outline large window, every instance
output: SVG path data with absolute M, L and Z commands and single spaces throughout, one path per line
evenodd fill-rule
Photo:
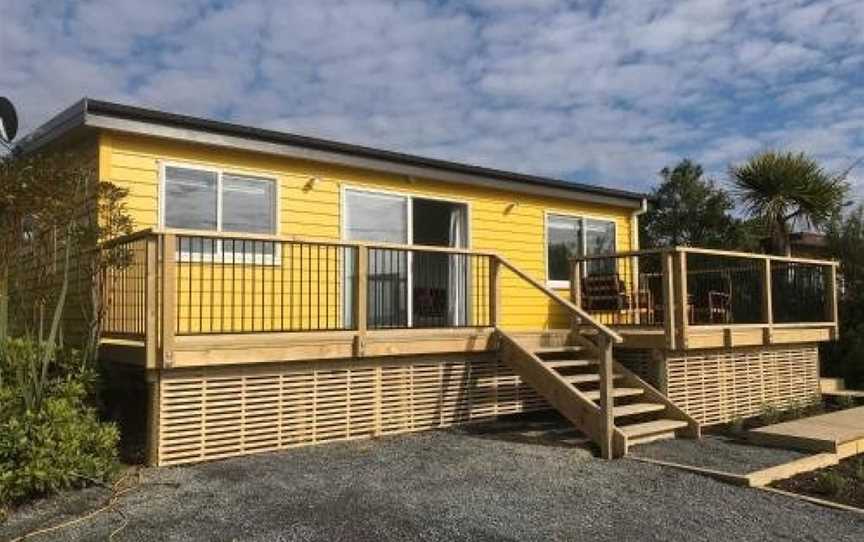
M 243 175 L 232 174 L 215 170 L 176 166 L 166 166 L 164 170 L 163 209 L 163 223 L 165 227 L 192 230 L 260 234 L 277 234 L 276 199 L 276 183 L 272 179 Z M 269 243 L 251 244 L 252 248 L 244 245 L 242 250 L 235 250 L 235 241 L 210 241 L 188 238 L 180 238 L 177 254 L 182 258 L 220 259 L 233 262 L 238 260 L 243 262 L 270 263 L 274 261 L 275 245 Z
M 613 253 L 615 249 L 615 222 L 609 221 L 562 215 L 548 214 L 547 219 L 547 280 L 555 286 L 565 286 L 569 284 L 570 257 Z M 587 272 L 593 274 L 604 272 L 604 267 L 608 266 L 608 262 L 590 262 L 586 268 Z
M 274 180 L 250 176 L 230 174 L 217 171 L 171 166 L 166 166 L 164 176 L 164 225 L 170 228 L 272 234 L 276 233 L 276 189 Z

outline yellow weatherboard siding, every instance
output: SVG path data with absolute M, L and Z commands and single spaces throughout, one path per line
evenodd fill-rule
M 160 161 L 220 168 L 234 172 L 271 176 L 278 181 L 278 234 L 334 239 L 341 238 L 341 200 L 343 188 L 351 187 L 398 192 L 402 194 L 453 200 L 467 203 L 469 208 L 469 246 L 473 249 L 497 252 L 537 279 L 545 280 L 545 224 L 546 212 L 615 220 L 617 250 L 631 249 L 631 209 L 570 201 L 487 188 L 449 183 L 422 178 L 410 179 L 403 176 L 242 151 L 238 151 L 161 139 L 107 132 L 100 135 L 100 177 L 129 190 L 127 206 L 139 229 L 158 226 L 158 207 Z M 516 329 L 566 328 L 567 323 L 552 301 L 514 275 L 506 273 L 502 277 L 502 318 L 504 327 Z M 225 270 L 217 269 L 210 279 L 219 283 Z M 210 315 L 206 300 L 195 299 L 198 305 L 205 305 L 205 318 Z M 264 295 L 280 295 L 278 289 Z M 312 177 L 317 179 L 311 187 L 309 182 Z

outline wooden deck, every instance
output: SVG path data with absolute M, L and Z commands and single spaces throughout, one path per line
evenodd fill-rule
M 750 440 L 757 444 L 793 448 L 807 451 L 835 453 L 840 459 L 864 452 L 864 406 L 772 425 L 750 431 Z
M 810 343 L 829 341 L 836 339 L 837 327 L 834 322 L 818 323 L 756 324 L 725 324 L 689 326 L 686 335 L 679 340 L 677 344 L 669 341 L 669 335 L 663 327 L 609 326 L 625 339 L 619 347 L 642 349 L 665 349 L 673 347 L 680 350 L 690 350 L 763 346 L 783 344 Z
M 622 347 L 675 350 L 691 350 L 767 346 L 778 344 L 823 342 L 836 339 L 838 327 L 836 287 L 836 262 L 681 247 L 672 247 L 575 258 L 571 278 L 571 296 L 575 304 L 624 338 Z
M 130 263 L 106 277 L 103 360 L 142 368 L 149 393 L 148 455 L 152 464 L 198 460 L 320 442 L 416 430 L 552 405 L 600 446 L 602 457 L 622 457 L 631 443 L 662 437 L 699 436 L 701 421 L 667 396 L 683 386 L 692 405 L 694 381 L 703 387 L 700 415 L 706 417 L 718 386 L 705 384 L 711 365 L 742 366 L 728 354 L 783 343 L 812 344 L 836 335 L 835 264 L 713 252 L 707 264 L 701 251 L 677 248 L 605 257 L 613 262 L 574 262 L 569 300 L 542 281 L 498 254 L 467 249 L 203 232 L 143 231 L 105 245 Z M 811 387 L 804 366 L 777 362 L 799 353 L 759 352 L 758 382 L 769 382 L 765 368 L 784 365 L 790 385 L 764 386 L 753 405 L 791 401 L 796 389 L 807 395 L 818 387 L 814 355 Z M 667 368 L 681 378 L 664 378 L 655 386 L 617 361 L 613 347 L 663 351 Z M 532 330 L 513 317 L 532 307 L 544 307 L 549 318 Z M 597 277 L 618 284 L 611 295 L 597 292 Z M 702 359 L 708 348 L 727 357 L 721 360 Z M 425 273 L 435 260 L 446 273 Z M 801 296 L 809 303 L 788 304 Z M 744 387 L 733 384 L 733 397 Z

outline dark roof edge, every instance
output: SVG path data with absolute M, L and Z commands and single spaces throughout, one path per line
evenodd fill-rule
M 72 129 L 79 127 L 84 124 L 87 106 L 87 99 L 83 98 L 60 112 L 38 127 L 17 142 L 14 147 L 21 152 L 26 153 L 34 151 L 48 144 Z
M 177 114 L 100 100 L 84 98 L 47 122 L 22 141 L 22 147 L 27 150 L 41 146 L 77 125 L 86 125 L 88 117 L 96 115 L 199 131 L 218 135 L 235 137 L 268 143 L 293 146 L 313 150 L 377 160 L 433 170 L 441 170 L 463 175 L 475 176 L 561 190 L 593 194 L 617 200 L 628 200 L 632 203 L 628 206 L 639 207 L 643 200 L 651 198 L 646 194 L 519 173 L 425 157 L 334 141 Z

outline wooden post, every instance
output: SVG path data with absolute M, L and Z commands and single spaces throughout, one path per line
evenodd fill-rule
M 358 246 L 357 260 L 356 279 L 354 295 L 354 320 L 357 332 L 355 343 L 354 353 L 356 357 L 363 357 L 365 353 L 365 349 L 368 320 L 368 257 L 369 251 L 368 246 L 364 245 Z
M 162 367 L 172 367 L 174 357 L 174 341 L 177 323 L 176 302 L 177 287 L 176 274 L 177 243 L 175 234 L 165 234 L 163 238 L 162 261 L 162 361 Z
M 582 308 L 582 298 L 581 279 L 583 275 L 583 269 L 584 263 L 581 259 L 571 263 L 570 270 L 570 295 L 572 303 L 577 307 Z M 571 331 L 574 333 L 578 333 L 581 320 L 578 316 L 573 316 L 571 319 Z
M 676 341 L 678 349 L 686 349 L 688 344 L 689 308 L 687 277 L 687 254 L 682 250 L 676 251 L 675 276 L 675 310 L 676 308 L 675 322 L 677 326 L 677 337 Z
M 613 345 L 611 340 L 601 334 L 598 338 L 600 354 L 599 360 L 600 390 L 600 404 L 602 419 L 602 425 L 601 456 L 605 459 L 612 459 L 614 454 L 613 445 L 614 421 L 613 368 Z
M 373 416 L 373 437 L 379 437 L 382 433 L 382 409 L 384 408 L 382 404 L 382 388 L 383 372 L 382 368 L 379 364 L 374 370 L 374 393 Z
M 148 466 L 154 467 L 159 465 L 160 411 L 161 407 L 160 402 L 160 380 L 157 372 L 148 370 L 146 374 L 147 404 L 147 424 L 146 462 Z
M 632 294 L 631 299 L 632 309 L 635 309 L 634 316 L 634 323 L 638 325 L 641 324 L 640 290 L 639 273 L 639 263 L 638 256 L 632 256 L 630 259 L 630 271 L 632 279 Z
M 828 271 L 826 279 L 826 320 L 834 323 L 832 339 L 836 341 L 839 337 L 839 328 L 838 305 L 837 294 L 836 265 L 830 265 Z
M 662 264 L 662 281 L 664 316 L 664 329 L 667 348 L 675 351 L 677 342 L 675 323 L 675 314 L 674 293 L 675 289 L 674 266 L 674 257 L 672 252 L 661 252 Z
M 763 333 L 763 343 L 769 346 L 772 342 L 773 330 L 773 294 L 771 264 L 771 259 L 767 257 L 764 258 L 763 275 L 762 310 L 763 320 L 767 325 Z
M 497 327 L 501 325 L 501 301 L 500 297 L 501 287 L 501 280 L 500 276 L 501 272 L 501 263 L 497 256 L 490 256 L 489 263 L 490 278 L 489 281 L 489 314 L 490 320 L 489 325 L 492 327 Z
M 152 370 L 157 367 L 158 345 L 158 284 L 157 280 L 158 262 L 158 240 L 156 236 L 150 235 L 145 240 L 145 348 L 146 370 Z

